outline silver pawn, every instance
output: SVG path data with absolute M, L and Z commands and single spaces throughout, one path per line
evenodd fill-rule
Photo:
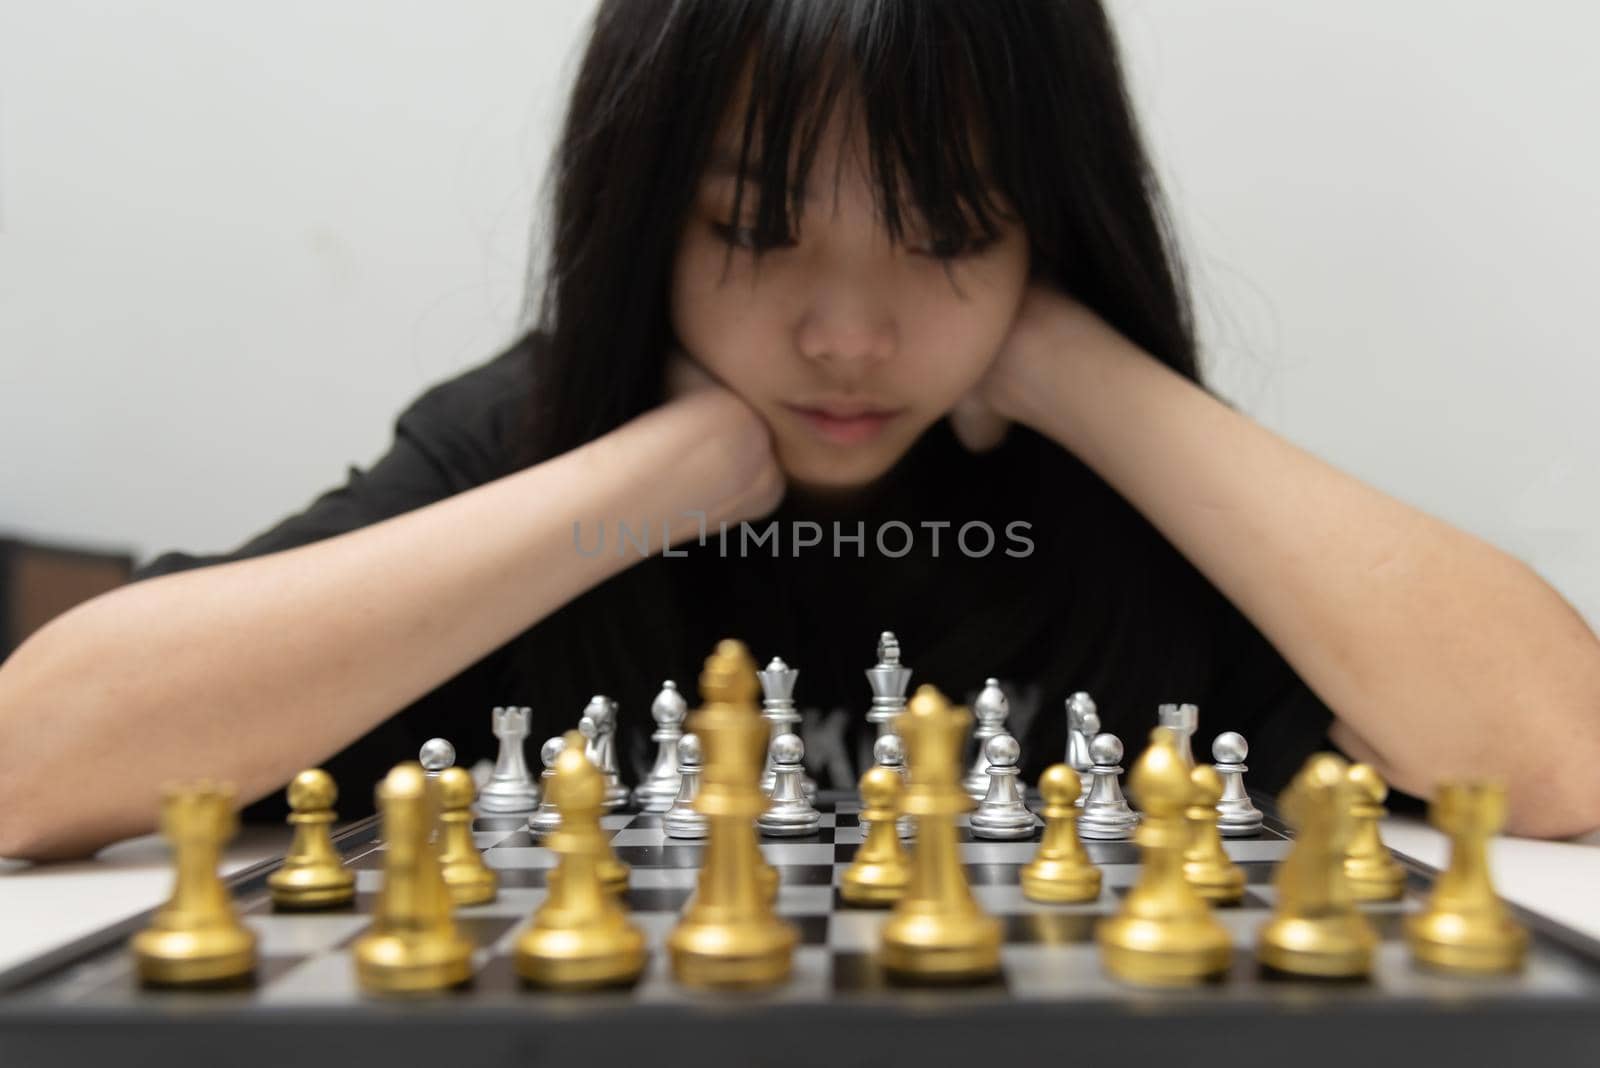
M 987 678 L 982 689 L 974 703 L 972 710 L 977 723 L 974 733 L 976 750 L 973 764 L 963 782 L 964 789 L 975 800 L 982 800 L 988 792 L 990 784 L 989 761 L 986 755 L 986 746 L 989 740 L 1005 732 L 1006 721 L 1009 714 L 1009 701 L 996 678 Z
M 1080 774 L 1081 792 L 1076 803 L 1079 808 L 1086 802 L 1091 789 L 1093 780 L 1088 770 L 1093 767 L 1093 759 L 1089 756 L 1091 740 L 1101 733 L 1101 722 L 1096 710 L 1092 707 L 1081 712 L 1080 723 L 1086 738 L 1085 746 L 1086 766 Z
M 817 833 L 821 816 L 805 796 L 802 780 L 803 742 L 796 734 L 786 733 L 774 740 L 769 747 L 775 770 L 774 786 L 767 808 L 756 820 L 757 828 L 765 835 L 777 837 L 794 837 Z
M 436 779 L 440 772 L 454 765 L 456 758 L 455 748 L 448 740 L 441 738 L 431 738 L 420 747 L 419 760 L 428 779 Z
M 990 738 L 985 745 L 985 753 L 988 763 L 988 790 L 970 819 L 973 837 L 987 839 L 1012 840 L 1031 837 L 1035 824 L 1033 813 L 1026 807 L 1020 789 L 1018 762 L 1020 755 L 1020 746 L 1012 736 L 1002 733 Z
M 629 791 L 621 783 L 616 759 L 615 740 L 618 707 L 617 702 L 603 695 L 595 695 L 591 699 L 580 719 L 579 731 L 585 731 L 587 757 L 602 773 L 606 782 L 603 806 L 608 811 L 627 805 Z M 586 732 L 584 725 L 585 719 L 591 724 Z
M 670 809 L 680 787 L 678 746 L 683 735 L 682 724 L 687 714 L 687 703 L 673 680 L 666 680 L 651 707 L 651 713 L 657 727 L 651 738 L 658 746 L 653 766 L 645 781 L 633 790 L 633 799 L 643 812 L 664 812 Z
M 1098 729 L 1090 730 L 1085 725 L 1085 716 L 1093 715 L 1098 723 L 1097 706 L 1088 692 L 1078 691 L 1070 695 L 1065 702 L 1067 725 L 1067 744 L 1065 762 L 1081 776 L 1085 775 L 1091 764 L 1089 753 L 1089 743 Z
M 493 711 L 493 732 L 500 744 L 493 772 L 479 791 L 478 804 L 483 812 L 504 813 L 532 811 L 539 803 L 539 788 L 526 763 L 523 742 L 530 732 L 531 707 L 495 707 Z
M 906 706 L 906 692 L 912 673 L 911 668 L 900 665 L 900 646 L 893 632 L 883 631 L 880 636 L 877 648 L 878 664 L 865 672 L 873 693 L 871 705 L 866 720 L 876 725 L 877 736 L 881 737 L 895 731 L 894 724 Z
M 668 838 L 704 838 L 707 834 L 707 818 L 695 810 L 695 801 L 698 795 L 701 760 L 701 750 L 697 735 L 685 732 L 678 742 L 679 763 L 677 767 L 680 783 L 679 790 L 670 808 L 663 816 L 663 829 Z
M 1121 790 L 1119 778 L 1123 770 L 1120 764 L 1124 751 L 1122 743 L 1113 734 L 1103 733 L 1095 736 L 1090 743 L 1091 766 L 1089 771 L 1093 784 L 1078 821 L 1080 837 L 1097 840 L 1119 840 L 1129 838 L 1139 823 L 1139 816 L 1129 806 Z
M 1198 707 L 1193 704 L 1160 704 L 1158 711 L 1158 724 L 1173 729 L 1178 733 L 1178 749 L 1185 762 L 1187 768 L 1192 770 L 1195 765 L 1191 740 L 1198 727 Z
M 762 792 L 770 797 L 773 789 L 775 772 L 771 746 L 781 735 L 793 733 L 802 718 L 796 710 L 793 695 L 799 671 L 791 668 L 779 657 L 773 657 L 766 669 L 757 673 L 763 692 L 763 717 L 770 725 L 769 746 L 761 784 Z M 802 771 L 802 781 L 807 797 L 814 797 L 817 785 Z
M 1248 744 L 1242 735 L 1229 731 L 1216 736 L 1212 748 L 1215 768 L 1222 780 L 1224 791 L 1217 805 L 1219 833 L 1228 837 L 1250 836 L 1259 832 L 1263 822 L 1263 814 L 1253 804 L 1244 786 L 1243 773 L 1248 770 L 1243 761 L 1248 753 Z
M 890 768 L 899 776 L 904 784 L 907 780 L 907 771 L 904 761 L 903 741 L 898 734 L 887 734 L 875 739 L 873 753 L 875 766 Z M 896 818 L 896 828 L 897 836 L 903 839 L 913 838 L 915 834 L 915 820 L 908 815 L 902 814 Z M 858 821 L 861 835 L 864 842 L 871 821 L 862 818 Z
M 543 799 L 537 811 L 528 818 L 528 829 L 537 839 L 558 829 L 560 825 L 560 811 L 550 798 L 549 786 L 555 774 L 554 765 L 565 748 L 565 741 L 561 736 L 549 738 L 541 747 L 540 756 L 543 771 L 541 777 L 541 791 Z

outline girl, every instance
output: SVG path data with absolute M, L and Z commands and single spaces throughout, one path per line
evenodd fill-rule
M 1344 476 L 1237 414 L 1202 387 L 1186 300 L 1103 10 L 1092 0 L 922 3 L 911 0 L 609 0 L 599 9 L 554 164 L 554 246 L 533 329 L 497 359 L 429 391 L 399 417 L 392 451 L 308 507 L 226 556 L 163 555 L 132 584 L 72 611 L 39 632 L 0 669 L 0 854 L 46 857 L 80 852 L 151 826 L 162 781 L 204 775 L 235 780 L 259 816 L 281 811 L 279 789 L 301 767 L 323 763 L 338 777 L 346 815 L 363 812 L 377 778 L 433 734 L 452 738 L 467 761 L 492 755 L 491 705 L 532 705 L 541 738 L 571 726 L 593 692 L 620 700 L 622 753 L 643 764 L 660 680 L 673 677 L 692 699 L 701 660 L 724 635 L 797 666 L 813 774 L 835 788 L 852 786 L 867 740 L 865 679 L 880 630 L 894 630 L 915 677 L 967 702 L 990 675 L 1006 683 L 1029 777 L 1063 754 L 1065 696 L 1086 689 L 1135 756 L 1163 700 L 1201 705 L 1200 754 L 1222 729 L 1249 737 L 1252 783 L 1277 790 L 1311 751 L 1331 747 L 1372 763 L 1402 791 L 1425 797 L 1442 778 L 1491 774 L 1509 782 L 1513 832 L 1561 836 L 1600 824 L 1600 643 L 1562 599 L 1518 561 Z

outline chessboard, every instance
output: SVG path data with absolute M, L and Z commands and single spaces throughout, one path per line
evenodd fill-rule
M 274 912 L 264 881 L 276 862 L 242 873 L 230 882 L 240 914 L 260 937 L 260 964 L 249 986 L 210 990 L 155 990 L 139 987 L 126 941 L 150 917 L 141 915 L 0 975 L 0 1064 L 196 1062 L 288 1066 L 364 1063 L 862 1065 L 972 1063 L 1001 1052 L 1106 1058 L 1133 1064 L 1165 1056 L 1175 1065 L 1386 1062 L 1425 1056 L 1485 1064 L 1532 1056 L 1537 1063 L 1597 1063 L 1600 1052 L 1600 944 L 1526 910 L 1514 910 L 1534 935 L 1526 968 L 1515 976 L 1469 979 L 1425 971 L 1412 963 L 1401 933 L 1403 916 L 1420 907 L 1436 872 L 1401 855 L 1410 880 L 1401 902 L 1364 906 L 1382 941 L 1370 979 L 1330 983 L 1263 974 L 1253 960 L 1254 936 L 1273 908 L 1273 875 L 1291 846 L 1290 833 L 1259 796 L 1268 817 L 1259 835 L 1224 842 L 1249 879 L 1243 903 L 1216 911 L 1235 938 L 1234 969 L 1221 981 L 1175 990 L 1140 989 L 1112 979 L 1101 966 L 1092 930 L 1136 881 L 1139 849 L 1131 842 L 1085 842 L 1104 877 L 1101 897 L 1084 905 L 1044 905 L 1023 898 L 1017 876 L 1037 842 L 977 841 L 963 824 L 961 851 L 973 895 L 1003 923 L 1002 974 L 990 983 L 944 988 L 896 986 L 876 963 L 879 928 L 888 912 L 849 906 L 837 886 L 862 838 L 854 799 L 821 795 L 822 827 L 811 837 L 761 842 L 781 879 L 776 908 L 801 934 L 790 982 L 759 992 L 715 993 L 686 989 L 672 980 L 663 942 L 693 890 L 704 845 L 665 836 L 659 815 L 621 812 L 603 817 L 616 855 L 633 867 L 626 905 L 651 942 L 651 961 L 637 985 L 607 992 L 555 993 L 524 987 L 513 970 L 515 935 L 543 898 L 555 857 L 531 838 L 523 816 L 477 815 L 472 833 L 501 882 L 495 902 L 457 910 L 458 921 L 479 947 L 473 982 L 448 992 L 398 1000 L 365 994 L 356 985 L 351 946 L 369 923 L 381 881 L 383 854 L 375 818 L 353 825 L 334 839 L 358 881 L 354 906 L 322 913 Z

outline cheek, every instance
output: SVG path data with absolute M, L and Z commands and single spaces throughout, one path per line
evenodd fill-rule
M 708 240 L 684 239 L 675 263 L 670 305 L 673 329 L 684 348 L 729 384 L 736 384 L 750 375 L 762 359 L 760 354 L 771 349 L 770 341 L 763 341 L 773 329 L 770 315 L 764 314 L 759 289 L 743 276 L 736 258 L 723 279 L 724 251 L 722 244 Z

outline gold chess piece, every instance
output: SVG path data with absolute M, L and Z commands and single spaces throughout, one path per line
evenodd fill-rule
M 1259 932 L 1255 956 L 1263 965 L 1284 973 L 1317 978 L 1356 978 L 1370 972 L 1377 934 L 1357 908 L 1344 872 L 1343 860 L 1353 827 L 1350 798 L 1355 788 L 1348 778 L 1346 761 L 1332 753 L 1313 754 L 1281 798 L 1282 813 L 1297 832 L 1290 853 L 1278 869 L 1274 883 L 1277 899 L 1273 915 Z
M 453 918 L 453 908 L 432 837 L 437 815 L 437 791 L 418 762 L 406 762 L 393 768 L 376 790 L 386 844 L 383 883 L 369 931 L 356 942 L 353 952 L 359 986 L 371 992 L 400 994 L 432 991 L 464 983 L 471 977 L 473 944 L 462 935 Z
M 1450 865 L 1438 878 L 1423 910 L 1407 919 L 1406 931 L 1414 959 L 1425 965 L 1447 971 L 1471 974 L 1493 974 L 1521 970 L 1526 954 L 1528 935 L 1495 892 L 1488 862 L 1488 839 L 1503 826 L 1506 806 L 1504 790 L 1499 783 L 1469 782 L 1442 784 L 1430 807 L 1430 822 L 1452 838 Z
M 1129 788 L 1144 814 L 1134 837 L 1141 850 L 1142 864 L 1138 882 L 1125 897 L 1118 912 L 1096 926 L 1103 964 L 1114 977 L 1139 985 L 1166 986 L 1192 983 L 1225 973 L 1231 964 L 1232 945 L 1229 933 L 1183 876 L 1183 862 L 1192 835 L 1185 816 L 1193 791 L 1189 768 L 1180 749 L 1180 737 L 1170 726 L 1153 729 L 1148 746 L 1132 768 Z
M 217 984 L 241 981 L 252 975 L 256 962 L 257 935 L 241 922 L 217 870 L 222 846 L 237 830 L 234 789 L 229 785 L 203 781 L 189 786 L 169 786 L 163 794 L 161 830 L 173 849 L 175 885 L 169 900 L 156 912 L 150 925 L 136 934 L 131 942 L 140 981 L 154 985 L 177 986 Z
M 330 829 L 336 817 L 332 806 L 337 799 L 337 788 L 330 774 L 321 769 L 309 769 L 299 773 L 288 785 L 289 823 L 295 830 L 290 848 L 281 867 L 269 876 L 268 885 L 275 907 L 292 910 L 330 908 L 349 904 L 354 898 L 354 874 L 345 868 L 331 840 Z
M 1359 902 L 1397 901 L 1403 895 L 1406 876 L 1405 871 L 1382 842 L 1378 822 L 1387 814 L 1382 804 L 1389 790 L 1374 768 L 1363 762 L 1350 765 L 1347 775 L 1353 787 L 1351 804 L 1354 829 L 1342 864 L 1354 898 Z
M 1190 773 L 1192 795 L 1185 815 L 1191 831 L 1190 845 L 1184 854 L 1183 875 L 1198 895 L 1214 905 L 1234 904 L 1242 900 L 1245 886 L 1244 871 L 1227 856 L 1219 831 L 1217 805 L 1223 794 L 1223 784 L 1220 775 L 1213 766 L 1201 764 L 1194 767 Z
M 566 735 L 567 745 L 555 762 L 554 775 L 546 781 L 547 794 L 561 810 L 561 825 L 546 837 L 545 845 L 559 856 L 559 865 L 548 882 L 548 895 L 516 942 L 515 959 L 518 973 L 532 983 L 552 987 L 578 989 L 624 984 L 635 980 L 644 967 L 647 954 L 643 933 L 629 920 L 615 894 L 603 884 L 599 862 L 610 850 L 600 819 L 606 792 L 605 778 L 587 757 L 581 733 L 574 731 Z
M 1076 803 L 1082 789 L 1079 775 L 1068 764 L 1056 764 L 1047 769 L 1040 778 L 1038 788 L 1044 802 L 1042 813 L 1046 823 L 1036 856 L 1021 869 L 1020 882 L 1025 897 L 1033 901 L 1057 903 L 1089 902 L 1099 898 L 1103 875 L 1092 863 L 1077 833 L 1076 822 L 1080 813 Z
M 859 791 L 863 805 L 861 819 L 869 826 L 865 838 L 841 879 L 841 895 L 848 903 L 862 905 L 890 905 L 903 896 L 909 881 L 908 861 L 895 826 L 902 789 L 901 777 L 894 768 L 875 766 L 864 773 L 859 782 Z
M 912 853 L 910 882 L 881 932 L 881 957 L 884 968 L 894 977 L 910 980 L 946 982 L 980 979 L 999 972 L 1000 923 L 982 911 L 972 894 L 960 859 L 955 818 L 976 804 L 962 786 L 961 750 L 971 723 L 971 715 L 953 707 L 935 687 L 924 684 L 918 690 L 895 724 L 906 749 L 908 777 L 902 808 L 916 822 L 916 845 Z
M 759 786 L 770 729 L 755 709 L 756 665 L 742 643 L 723 639 L 706 662 L 699 685 L 706 702 L 686 726 L 699 737 L 704 755 L 701 788 L 694 809 L 706 817 L 708 826 L 704 859 L 694 898 L 667 940 L 673 972 L 679 981 L 692 987 L 758 987 L 780 983 L 789 977 L 798 931 L 775 915 L 760 872 L 766 866 L 759 849 L 754 822 L 768 803 Z
M 471 825 L 472 818 L 471 807 L 476 797 L 476 787 L 469 770 L 453 766 L 439 771 L 436 782 L 439 798 L 438 836 L 439 860 L 443 877 L 454 905 L 460 907 L 483 904 L 495 900 L 499 877 L 485 863 L 472 838 Z

